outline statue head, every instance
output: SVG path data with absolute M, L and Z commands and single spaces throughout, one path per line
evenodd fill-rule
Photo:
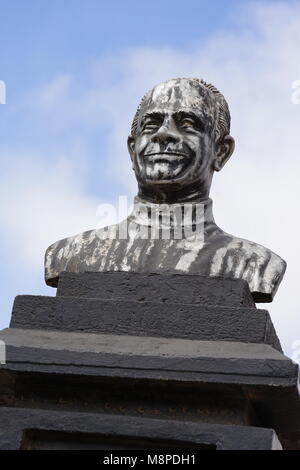
M 230 115 L 227 103 L 222 94 L 213 86 L 199 79 L 178 78 L 166 81 L 156 86 L 143 97 L 135 115 L 132 125 L 131 134 L 128 138 L 128 147 L 139 188 L 139 194 L 156 202 L 167 201 L 171 202 L 186 201 L 198 198 L 206 199 L 208 197 L 214 171 L 220 171 L 233 152 L 234 148 L 234 141 L 230 135 Z

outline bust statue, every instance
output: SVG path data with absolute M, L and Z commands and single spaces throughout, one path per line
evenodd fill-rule
M 225 98 L 214 86 L 199 79 L 178 78 L 166 81 L 156 86 L 143 97 L 134 117 L 128 147 L 138 186 L 138 194 L 135 199 L 133 212 L 126 220 L 114 226 L 88 231 L 56 242 L 47 249 L 45 260 L 45 276 L 47 285 L 56 286 L 61 272 L 109 271 L 159 272 L 194 274 L 234 278 L 241 278 L 247 281 L 256 302 L 268 302 L 272 300 L 285 272 L 286 264 L 279 256 L 261 245 L 227 234 L 215 224 L 212 209 L 212 201 L 209 197 L 210 189 L 214 172 L 221 170 L 234 151 L 234 140 L 230 135 L 230 112 Z M 168 207 L 169 220 L 162 216 L 162 207 Z M 156 220 L 155 236 L 149 236 L 153 229 L 153 220 Z M 182 236 L 174 236 L 179 226 Z M 159 236 L 167 229 L 170 236 Z M 108 232 L 116 235 L 107 236 Z

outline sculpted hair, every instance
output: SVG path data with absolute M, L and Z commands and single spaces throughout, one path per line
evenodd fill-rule
M 186 78 L 180 80 L 186 80 L 190 82 L 195 85 L 203 87 L 208 90 L 213 101 L 215 110 L 215 136 L 216 142 L 221 141 L 225 136 L 230 134 L 230 126 L 231 118 L 229 108 L 227 103 L 222 93 L 213 85 L 204 81 L 203 79 L 194 78 L 190 79 Z M 139 115 L 143 106 L 152 90 L 152 89 L 144 95 L 140 102 L 138 106 L 132 123 L 131 130 L 131 134 L 134 138 L 137 131 Z

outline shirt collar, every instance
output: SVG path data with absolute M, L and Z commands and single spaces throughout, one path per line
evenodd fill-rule
M 186 203 L 162 204 L 156 204 L 143 200 L 140 196 L 136 196 L 134 200 L 134 205 L 133 210 L 130 216 L 136 224 L 151 227 L 155 226 L 161 228 L 190 227 L 196 227 L 204 224 L 206 226 L 212 223 L 215 223 L 212 209 L 213 201 L 209 198 L 203 201 L 197 201 Z

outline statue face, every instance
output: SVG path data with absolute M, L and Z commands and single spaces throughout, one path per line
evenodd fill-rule
M 187 185 L 209 177 L 212 172 L 212 163 L 215 152 L 214 125 L 214 104 L 207 90 L 193 86 L 190 82 L 181 80 L 173 80 L 160 84 L 150 92 L 142 106 L 138 121 L 136 137 L 128 143 L 137 179 L 140 183 L 165 185 L 177 183 L 181 185 Z

